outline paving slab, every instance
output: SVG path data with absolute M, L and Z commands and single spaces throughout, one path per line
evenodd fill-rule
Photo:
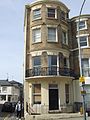
M 67 118 L 65 119 L 73 118 L 77 118 L 77 119 L 81 117 L 82 117 L 84 116 L 79 113 L 61 113 L 57 114 L 49 114 L 35 115 L 31 115 L 30 119 L 31 118 L 30 120 L 55 120 L 64 119 Z

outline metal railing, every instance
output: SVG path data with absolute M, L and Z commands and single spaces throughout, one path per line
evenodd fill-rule
M 40 68 L 42 67 L 38 67 L 31 69 L 27 69 L 26 72 L 25 76 L 27 77 L 40 76 L 49 76 L 53 75 L 58 76 L 67 76 L 76 77 L 76 74 L 73 72 L 75 71 L 69 68 L 65 68 L 53 67 L 46 67 Z

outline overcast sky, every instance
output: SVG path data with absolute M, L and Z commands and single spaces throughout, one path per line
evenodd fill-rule
M 0 79 L 7 79 L 8 76 L 9 80 L 13 80 L 11 79 L 21 82 L 23 82 L 23 60 L 24 42 L 24 34 L 23 30 L 24 20 L 24 5 L 35 1 L 33 0 L 0 0 Z M 77 16 L 79 13 L 81 5 L 83 1 L 84 0 L 61 0 L 70 10 L 70 17 Z M 84 6 L 83 11 L 82 13 L 85 14 L 90 13 L 90 0 L 86 0 L 86 2 Z

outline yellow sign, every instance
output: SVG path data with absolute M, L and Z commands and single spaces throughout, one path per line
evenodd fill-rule
M 86 95 L 86 91 L 84 89 L 82 92 L 81 90 L 81 95 Z
M 80 82 L 85 82 L 85 79 L 82 75 L 79 79 Z

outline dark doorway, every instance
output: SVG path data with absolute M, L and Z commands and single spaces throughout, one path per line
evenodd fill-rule
M 49 89 L 49 110 L 58 110 L 59 109 L 58 96 L 58 89 Z

